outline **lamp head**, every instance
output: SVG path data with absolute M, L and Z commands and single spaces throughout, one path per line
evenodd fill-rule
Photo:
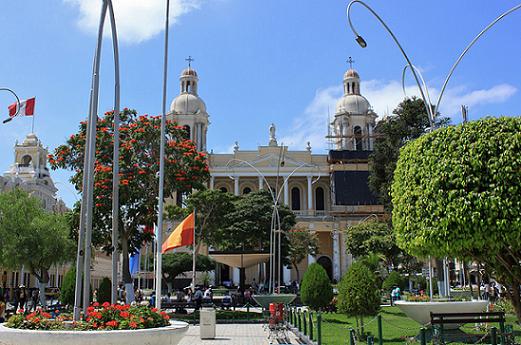
M 355 39 L 356 41 L 362 48 L 366 48 L 367 46 L 367 44 L 363 37 L 362 38 L 359 34 Z

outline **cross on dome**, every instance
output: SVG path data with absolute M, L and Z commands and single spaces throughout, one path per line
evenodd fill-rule
M 189 68 L 191 67 L 191 62 L 195 61 L 194 60 L 189 54 L 188 58 L 185 59 L 186 62 L 187 60 Z
M 353 65 L 355 62 L 350 55 L 348 59 L 346 62 L 349 63 L 350 67 L 350 69 L 353 69 Z

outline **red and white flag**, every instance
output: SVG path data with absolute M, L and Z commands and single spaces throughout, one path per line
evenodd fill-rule
M 9 119 L 4 120 L 3 122 L 5 123 L 10 121 L 16 116 L 34 116 L 35 102 L 35 97 L 24 100 L 20 100 L 20 107 L 18 110 L 18 105 L 16 102 L 8 106 L 9 114 Z

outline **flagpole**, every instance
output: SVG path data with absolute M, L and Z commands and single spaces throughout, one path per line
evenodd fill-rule
M 162 114 L 161 121 L 160 155 L 159 180 L 158 220 L 156 238 L 157 243 L 156 248 L 157 265 L 156 274 L 156 308 L 161 310 L 161 299 L 162 255 L 161 251 L 163 224 L 164 200 L 164 172 L 165 160 L 166 110 L 167 82 L 168 52 L 169 8 L 170 0 L 166 0 L 166 7 L 165 29 L 164 52 L 163 86 Z
M 195 206 L 193 212 L 194 216 L 193 239 L 193 251 L 192 276 L 192 291 L 195 291 L 196 270 L 196 210 Z
M 35 114 L 33 114 L 32 118 L 32 122 L 31 133 L 34 133 L 34 122 Z

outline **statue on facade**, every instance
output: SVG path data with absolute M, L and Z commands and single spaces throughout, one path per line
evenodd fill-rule
M 269 128 L 270 135 L 269 146 L 278 146 L 278 144 L 276 138 L 276 128 L 274 124 L 272 123 Z

